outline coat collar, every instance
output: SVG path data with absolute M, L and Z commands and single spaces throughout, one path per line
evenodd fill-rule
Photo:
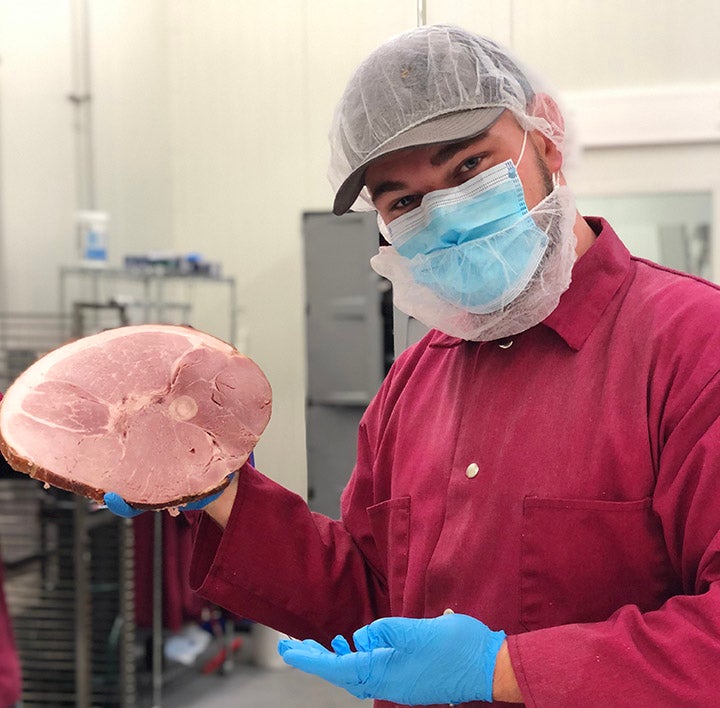
M 597 236 L 593 244 L 575 264 L 573 268 L 571 285 L 561 297 L 557 307 L 542 323 L 552 329 L 565 340 L 568 345 L 576 351 L 580 350 L 629 273 L 631 257 L 629 252 L 607 221 L 601 218 L 588 217 L 586 220 Z

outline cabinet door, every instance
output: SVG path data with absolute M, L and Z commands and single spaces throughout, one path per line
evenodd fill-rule
M 377 252 L 379 237 L 374 213 L 353 213 L 340 217 L 327 213 L 306 213 L 304 217 L 303 228 L 306 282 L 306 326 L 308 366 L 308 398 L 314 404 L 343 405 L 366 405 L 377 390 L 385 373 L 385 324 L 383 318 L 383 297 L 387 290 L 386 282 L 371 270 L 369 259 Z

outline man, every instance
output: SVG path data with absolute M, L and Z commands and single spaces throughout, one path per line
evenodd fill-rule
M 21 697 L 22 681 L 20 662 L 16 647 L 11 618 L 4 591 L 4 564 L 1 551 L 0 553 L 0 708 L 11 708 L 17 704 Z M 3 458 L 0 462 L 0 478 L 10 470 Z M 0 393 L 0 400 L 2 400 L 2 393 Z
M 6 604 L 4 592 L 3 562 L 0 556 L 0 669 L 0 707 L 5 708 L 11 708 L 19 701 L 21 692 L 21 675 L 19 661 L 15 646 L 10 615 Z
M 577 215 L 563 175 L 564 129 L 557 105 L 508 53 L 489 40 L 454 27 L 434 26 L 411 31 L 382 44 L 356 71 L 338 107 L 331 134 L 335 212 L 372 207 L 390 244 L 372 259 L 374 269 L 391 279 L 397 306 L 434 329 L 399 357 L 361 422 L 356 466 L 343 496 L 340 522 L 311 513 L 304 501 L 246 465 L 202 516 L 196 541 L 191 581 L 206 598 L 305 641 L 283 640 L 279 649 L 286 661 L 384 706 L 521 702 L 534 706 L 717 706 L 720 698 L 715 677 L 720 651 L 720 291 L 710 284 L 631 257 L 605 220 Z

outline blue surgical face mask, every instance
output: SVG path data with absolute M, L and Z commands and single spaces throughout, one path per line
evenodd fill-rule
M 487 314 L 499 310 L 514 300 L 525 288 L 540 264 L 548 244 L 548 237 L 535 223 L 526 205 L 522 186 L 514 163 L 509 160 L 481 173 L 459 186 L 426 194 L 418 208 L 394 220 L 386 227 L 389 240 L 399 253 L 410 260 L 410 269 L 416 282 L 431 289 L 444 299 L 469 312 Z M 518 164 L 524 151 L 524 142 Z

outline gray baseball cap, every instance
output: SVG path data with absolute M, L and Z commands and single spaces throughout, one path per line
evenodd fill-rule
M 369 164 L 380 157 L 405 148 L 442 142 L 461 141 L 481 133 L 491 126 L 504 111 L 505 107 L 487 107 L 455 112 L 433 118 L 397 134 L 368 154 L 343 182 L 337 191 L 333 208 L 334 214 L 341 215 L 350 209 L 364 186 L 365 172 Z
M 508 52 L 490 39 L 451 25 L 431 25 L 409 31 L 388 40 L 367 57 L 354 72 L 336 109 L 330 131 L 331 158 L 328 176 L 335 191 L 334 213 L 340 215 L 352 208 L 372 209 L 367 193 L 362 194 L 364 204 L 357 200 L 363 191 L 365 172 L 370 163 L 389 153 L 409 147 L 445 142 L 460 141 L 479 134 L 492 125 L 505 110 L 511 110 L 519 119 L 528 118 L 529 127 L 543 129 L 540 124 L 533 124 L 528 108 L 536 91 L 526 73 Z

